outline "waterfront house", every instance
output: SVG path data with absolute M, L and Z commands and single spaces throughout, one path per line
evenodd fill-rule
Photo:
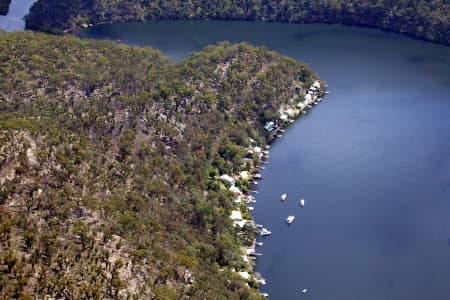
M 228 183 L 233 186 L 235 183 L 235 182 L 234 178 L 233 178 L 227 174 L 223 174 L 225 175 L 221 175 L 219 178 L 223 181 Z
M 268 132 L 272 132 L 274 129 L 275 123 L 272 121 L 268 122 L 267 122 L 264 127 Z

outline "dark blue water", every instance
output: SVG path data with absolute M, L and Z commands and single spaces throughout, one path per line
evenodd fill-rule
M 256 270 L 262 273 L 269 283 L 261 290 L 270 293 L 271 299 L 364 300 L 450 300 L 450 48 L 376 30 L 323 25 L 301 25 L 272 23 L 168 21 L 164 22 L 130 23 L 100 26 L 81 32 L 82 37 L 117 39 L 133 45 L 151 45 L 175 60 L 183 59 L 192 51 L 221 40 L 244 41 L 267 47 L 306 62 L 328 83 L 331 94 L 311 112 L 296 122 L 272 148 L 269 164 L 258 187 L 259 191 L 254 215 L 257 222 L 263 224 L 273 232 L 260 250 L 264 255 L 258 259 Z M 296 221 L 289 227 L 285 224 L 286 216 L 296 215 Z M 298 204 L 300 197 L 306 198 L 306 206 L 302 210 Z M 279 199 L 282 192 L 289 195 L 283 204 Z M 308 288 L 308 295 L 299 294 L 302 288 Z
M 0 29 L 7 31 L 11 31 L 20 30 L 24 29 L 25 25 L 23 18 L 28 12 L 30 8 L 35 1 L 36 0 L 12 0 L 10 6 L 9 11 L 7 16 L 0 16 Z

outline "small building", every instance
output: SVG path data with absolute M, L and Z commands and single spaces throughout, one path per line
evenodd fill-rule
M 234 221 L 241 221 L 242 219 L 242 215 L 241 211 L 235 210 L 234 209 L 231 213 L 231 214 L 230 218 Z
M 311 94 L 307 94 L 307 96 L 306 94 L 304 98 L 306 103 L 306 104 L 310 104 L 312 100 L 312 96 Z
M 274 129 L 275 123 L 272 121 L 268 122 L 267 122 L 264 127 L 268 132 L 272 132 Z
M 229 190 L 234 193 L 240 195 L 243 193 L 240 191 L 240 189 L 233 185 L 233 186 L 230 187 Z
M 235 182 L 234 178 L 233 178 L 227 174 L 223 174 L 225 175 L 221 175 L 219 178 L 223 181 L 229 183 L 230 185 L 234 185 L 235 183 Z
M 307 105 L 303 102 L 299 102 L 297 105 L 297 107 L 301 110 L 303 110 L 306 106 Z
M 249 280 L 250 278 L 250 274 L 247 272 L 238 272 L 239 276 L 246 280 Z
M 240 221 L 233 221 L 233 227 L 237 227 L 242 228 L 247 224 L 247 220 L 242 220 Z
M 249 179 L 250 175 L 248 171 L 241 171 L 239 175 L 241 179 L 245 180 Z
M 295 111 L 291 108 L 287 109 L 285 112 L 287 115 L 293 117 L 291 116 L 295 116 Z

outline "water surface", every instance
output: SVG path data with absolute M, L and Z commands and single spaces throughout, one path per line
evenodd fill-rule
M 364 300 L 449 300 L 450 296 L 450 63 L 449 48 L 377 30 L 345 27 L 337 25 L 308 25 L 248 22 L 208 22 L 164 21 L 156 22 L 115 24 L 95 27 L 81 33 L 83 37 L 115 39 L 134 45 L 149 45 L 161 50 L 172 59 L 180 60 L 192 52 L 217 41 L 247 42 L 265 46 L 308 63 L 329 85 L 330 93 L 323 102 L 289 128 L 284 136 L 273 145 L 268 166 L 258 187 L 259 191 L 254 215 L 257 222 L 263 224 L 273 232 L 264 242 L 256 269 L 266 277 L 268 284 L 261 290 L 270 293 L 271 299 Z M 285 225 L 285 218 L 291 214 L 297 217 L 292 226 Z M 307 201 L 304 209 L 299 208 L 298 201 L 303 196 Z M 282 193 L 288 193 L 288 199 L 282 204 L 279 199 Z M 310 289 L 307 295 L 299 294 L 302 288 Z

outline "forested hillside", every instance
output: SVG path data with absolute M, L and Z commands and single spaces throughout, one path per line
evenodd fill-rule
M 30 29 L 51 32 L 58 32 L 83 24 L 97 24 L 107 22 L 118 22 L 132 20 L 176 19 L 208 19 L 277 21 L 299 23 L 319 22 L 324 23 L 338 23 L 376 27 L 387 30 L 404 33 L 415 37 L 445 44 L 450 44 L 450 3 L 445 0 L 404 0 L 400 1 L 386 0 L 329 0 L 325 1 L 311 0 L 294 0 L 280 1 L 250 0 L 242 1 L 234 0 L 224 1 L 220 0 L 204 1 L 197 0 L 187 1 L 173 1 L 169 0 L 157 1 L 141 0 L 137 1 L 125 0 L 114 1 L 92 0 L 38 0 L 33 6 L 26 20 L 26 26 Z
M 11 0 L 0 0 L 0 15 L 7 15 L 9 10 L 9 6 L 11 2 Z
M 232 206 L 232 195 L 217 178 L 222 173 L 234 174 L 248 169 L 255 157 L 245 151 L 252 139 L 262 147 L 268 141 L 263 126 L 265 122 L 277 115 L 278 108 L 298 97 L 299 87 L 309 87 L 316 77 L 307 66 L 262 48 L 224 43 L 210 47 L 177 64 L 171 63 L 157 51 L 147 48 L 134 48 L 105 41 L 81 40 L 71 36 L 58 37 L 39 33 L 20 32 L 0 35 L 0 294 L 2 299 L 63 299 L 95 299 L 136 297 L 142 299 L 258 299 L 255 281 L 247 283 L 235 273 L 245 267 L 240 251 L 241 240 L 229 217 Z M 247 189 L 247 182 L 240 182 L 240 189 Z

